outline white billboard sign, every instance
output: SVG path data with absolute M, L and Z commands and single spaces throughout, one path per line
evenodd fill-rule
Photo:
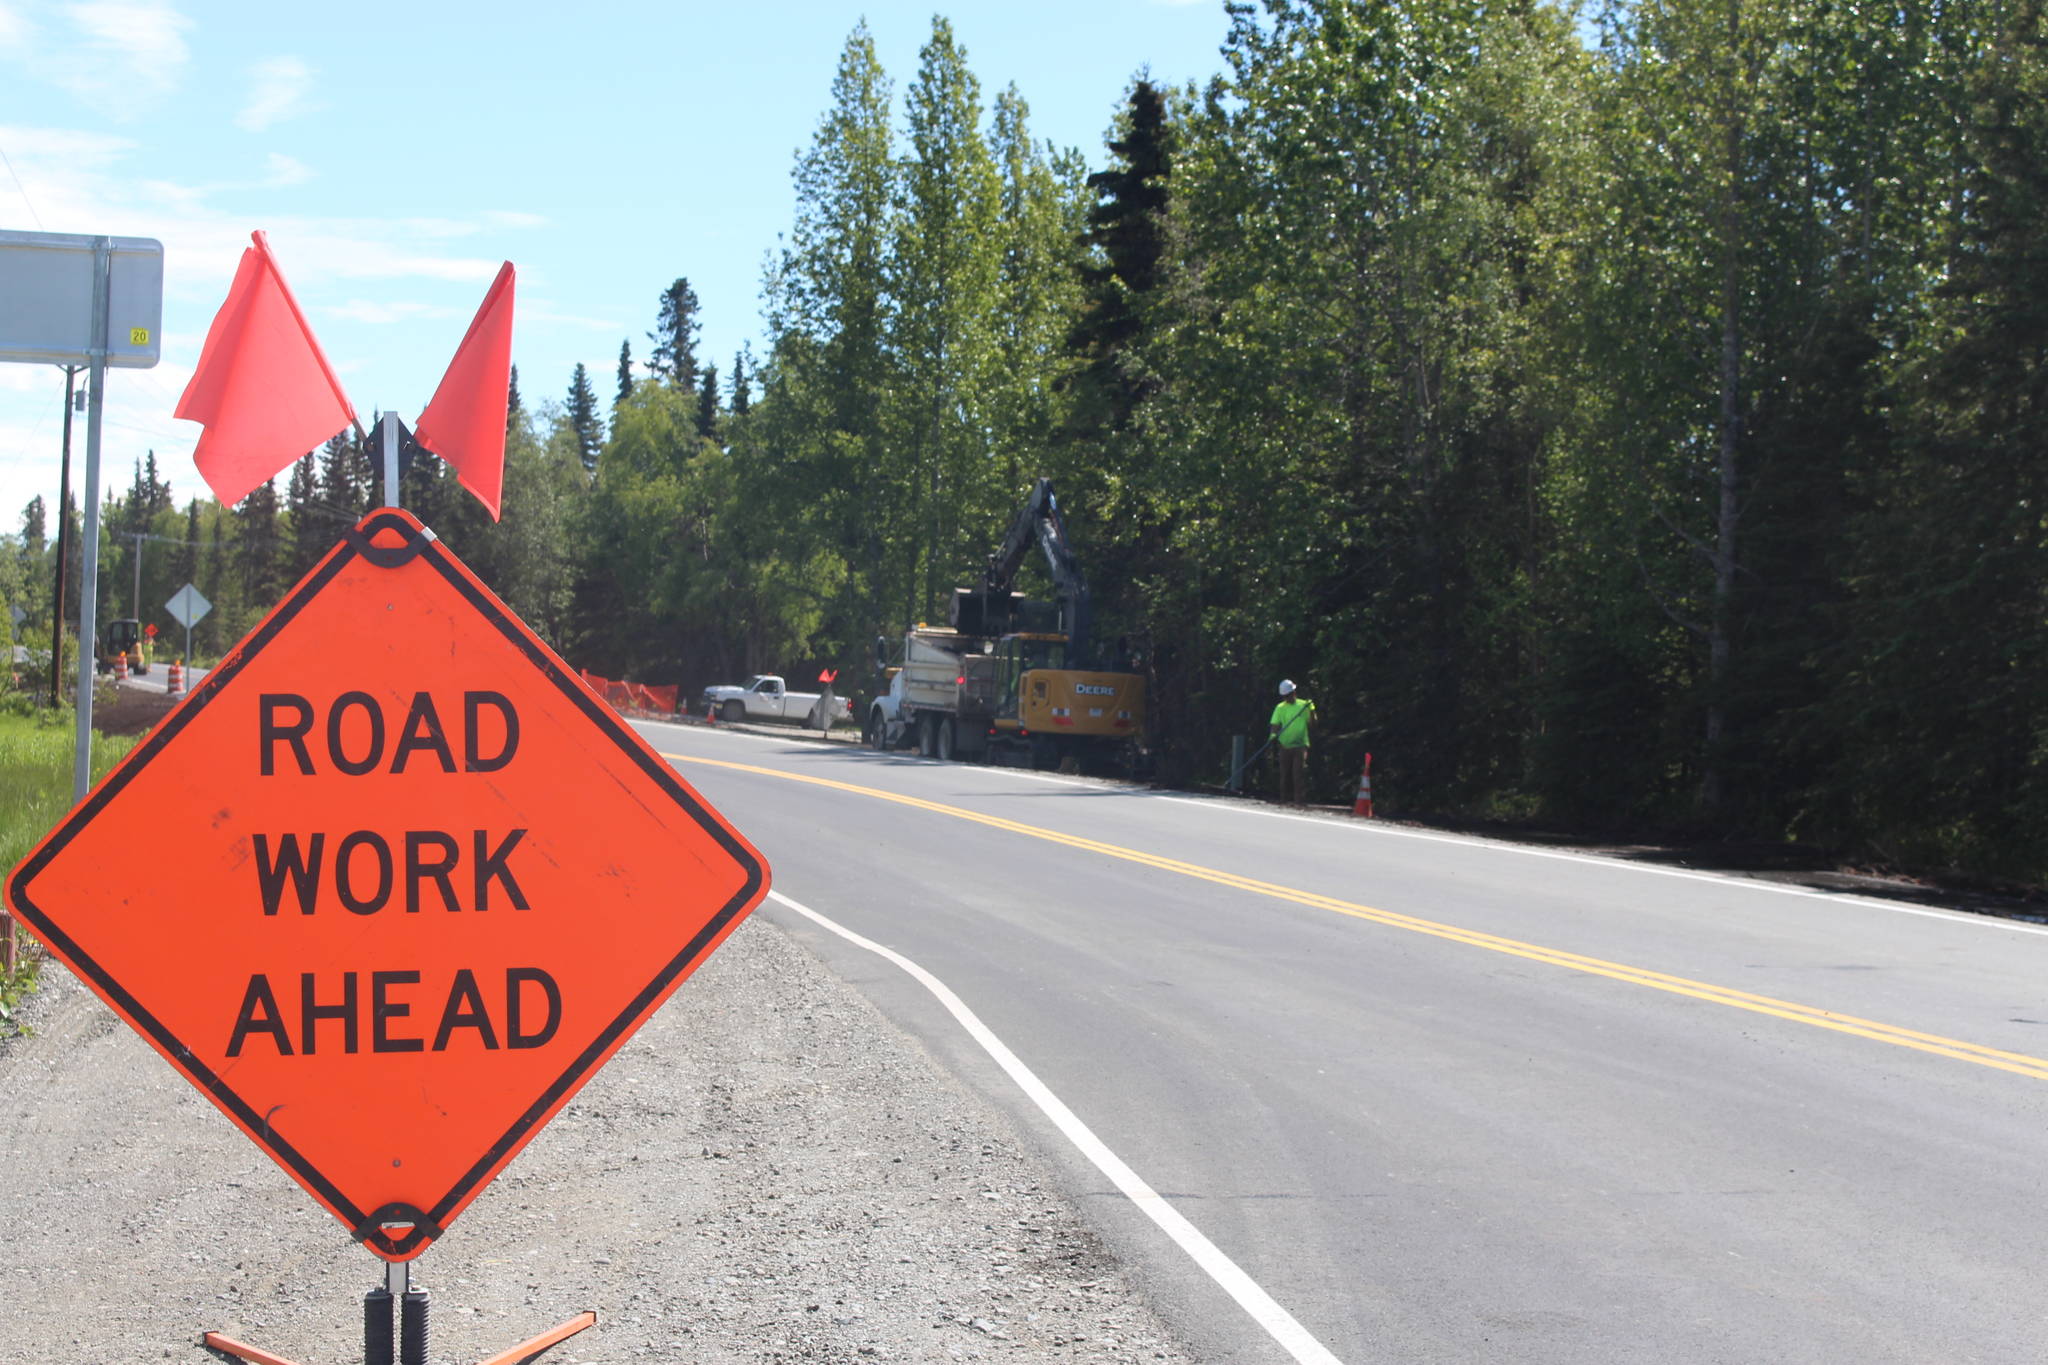
M 163 248 L 155 239 L 0 230 L 0 361 L 88 364 L 94 333 L 95 244 L 105 239 L 111 255 L 106 364 L 118 368 L 148 368 L 157 365 L 161 349 Z

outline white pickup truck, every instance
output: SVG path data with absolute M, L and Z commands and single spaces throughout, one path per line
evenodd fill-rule
M 830 728 L 820 724 L 819 710 L 824 695 L 787 690 L 783 677 L 773 675 L 755 675 L 742 685 L 718 685 L 705 688 L 702 695 L 703 705 L 728 724 L 744 720 L 764 720 L 799 724 L 816 729 Z M 834 696 L 829 708 L 829 725 L 852 723 L 851 699 Z

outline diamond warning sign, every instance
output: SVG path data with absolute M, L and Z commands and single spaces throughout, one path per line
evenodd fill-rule
M 769 871 L 760 856 L 412 516 L 391 508 L 370 514 L 14 872 L 10 903 L 50 948 L 374 1252 L 396 1262 L 418 1254 L 765 895 Z

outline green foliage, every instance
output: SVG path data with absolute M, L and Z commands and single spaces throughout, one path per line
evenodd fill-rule
M 1094 590 L 1099 634 L 1144 662 L 1158 771 L 1172 780 L 1220 780 L 1233 734 L 1258 733 L 1278 676 L 1300 679 L 1325 718 L 1314 776 L 1338 800 L 1369 749 L 1386 808 L 1513 815 L 1608 829 L 1806 840 L 1885 859 L 2021 878 L 2048 877 L 2048 518 L 2048 277 L 2038 243 L 2048 204 L 2048 50 L 2040 3 L 1855 7 L 1810 0 L 1650 0 L 1609 6 L 1583 31 L 1576 11 L 1526 0 L 1262 0 L 1225 6 L 1224 74 L 1202 91 L 1131 82 L 1094 160 L 1033 137 L 1024 92 L 1005 88 L 989 104 L 949 24 L 937 18 L 899 101 L 864 23 L 849 34 L 814 134 L 795 159 L 791 224 L 764 280 L 764 348 L 735 356 L 726 385 L 696 355 L 700 305 L 682 276 L 663 291 L 644 383 L 625 345 L 607 418 L 580 368 L 562 404 L 508 405 L 505 521 L 492 525 L 433 459 L 409 461 L 405 497 L 546 638 L 595 671 L 695 687 L 756 672 L 861 667 L 869 639 L 942 614 L 949 588 L 972 580 L 1033 477 L 1052 476 Z M 199 543 L 161 558 L 218 603 L 196 646 L 218 650 L 250 625 L 297 566 L 370 503 L 369 463 L 340 437 L 266 500 L 174 511 L 146 459 L 107 522 Z M 53 549 L 39 508 L 0 555 L 0 593 L 48 617 Z M 100 566 L 110 594 L 131 566 L 115 546 Z
M 1005 90 L 985 120 L 973 76 L 943 19 L 934 24 L 894 137 L 891 91 L 864 26 L 850 36 L 826 115 L 798 166 L 791 242 L 767 282 L 772 336 L 760 397 L 728 433 L 748 529 L 728 550 L 835 557 L 847 570 L 813 643 L 829 650 L 930 614 L 974 568 L 1030 474 L 1054 476 L 1107 626 L 1146 660 L 1162 773 L 1195 780 L 1214 773 L 1281 673 L 1304 680 L 1329 717 L 1327 779 L 1373 749 L 1392 805 L 1826 842 L 1875 854 L 2038 878 L 2048 778 L 2044 517 L 2039 224 L 2048 212 L 2041 5 L 1845 7 L 1814 0 L 1655 0 L 1606 8 L 1587 41 L 1574 12 L 1544 4 L 1267 0 L 1227 5 L 1226 74 L 1203 92 L 1132 83 L 1099 169 L 1031 141 L 1021 92 Z
M 988 475 L 988 399 L 998 356 L 994 323 L 1000 300 L 999 178 L 984 134 L 979 86 L 946 20 L 935 17 L 930 40 L 921 50 L 919 73 L 906 92 L 907 151 L 899 162 L 885 276 L 893 303 L 884 340 L 895 363 L 893 381 L 882 396 L 881 475 L 894 496 L 876 514 L 886 518 L 884 536 L 895 551 L 885 566 L 883 603 L 893 603 L 898 620 L 916 620 L 937 614 L 956 579 L 972 564 L 1015 490 L 999 488 Z
M 18 1014 L 27 997 L 40 989 L 40 954 L 25 951 L 17 960 L 11 970 L 0 972 L 0 1038 L 22 1035 L 31 1031 L 18 1022 Z
M 27 716 L 0 711 L 0 862 L 12 869 L 72 806 L 72 774 L 75 748 L 69 708 Z M 0 1037 L 18 1030 L 16 1014 L 25 996 L 34 992 L 40 979 L 39 946 L 19 926 L 21 952 L 14 972 L 0 976 Z M 97 782 L 135 744 L 135 738 L 94 735 L 90 761 L 91 780 Z

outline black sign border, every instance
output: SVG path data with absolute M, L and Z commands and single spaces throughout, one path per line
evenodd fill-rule
M 400 509 L 386 508 L 369 513 L 151 734 L 19 867 L 9 882 L 9 900 L 16 911 L 58 955 L 81 972 L 221 1107 L 238 1118 L 248 1133 L 349 1223 L 356 1237 L 392 1259 L 407 1259 L 440 1235 L 453 1215 L 481 1190 L 486 1175 L 523 1145 L 553 1106 L 587 1079 L 605 1053 L 646 1018 L 668 987 L 699 962 L 722 931 L 766 892 L 767 866 L 696 799 L 673 769 L 575 675 L 421 523 Z M 390 1210 L 362 1210 L 351 1201 L 114 979 L 37 905 L 29 889 L 36 876 L 300 613 L 341 570 L 359 556 L 378 567 L 397 567 L 421 557 L 528 659 L 745 871 L 740 889 L 565 1070 L 459 1180 L 402 1237 L 390 1237 L 375 1219 Z M 402 546 L 376 546 L 371 539 L 382 531 L 397 531 L 405 540 Z

